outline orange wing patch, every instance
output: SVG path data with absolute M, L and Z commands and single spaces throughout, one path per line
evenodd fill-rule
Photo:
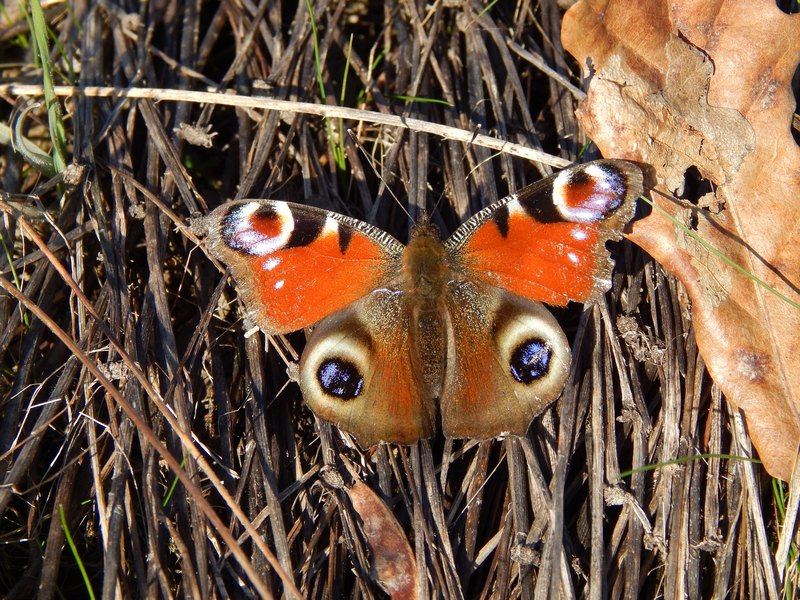
M 263 200 L 230 203 L 217 209 L 207 217 L 209 250 L 229 266 L 251 317 L 260 328 L 269 334 L 290 332 L 312 325 L 324 317 L 345 307 L 386 282 L 397 268 L 397 262 L 404 246 L 383 232 L 357 221 L 319 209 L 289 203 Z
M 492 220 L 480 227 L 458 253 L 458 260 L 471 278 L 505 289 L 523 297 L 553 305 L 564 306 L 571 300 L 584 301 L 593 296 L 596 289 L 608 287 L 610 262 L 601 243 L 599 249 L 600 231 L 598 225 L 563 222 L 543 224 L 518 211 L 512 211 L 508 219 L 508 231 L 505 237 Z
M 464 277 L 506 289 L 525 298 L 561 306 L 571 301 L 586 302 L 608 290 L 613 264 L 605 247 L 606 240 L 621 238 L 620 231 L 633 215 L 636 199 L 642 190 L 642 173 L 637 167 L 623 161 L 601 161 L 564 170 L 555 177 L 538 182 L 481 211 L 459 228 L 446 243 L 454 270 L 463 272 Z

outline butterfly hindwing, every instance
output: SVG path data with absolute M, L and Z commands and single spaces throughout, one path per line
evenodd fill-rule
M 445 244 L 456 266 L 465 270 L 475 279 L 510 291 L 520 296 L 562 307 L 570 301 L 587 302 L 609 289 L 612 264 L 605 246 L 606 240 L 619 238 L 621 229 L 632 217 L 636 200 L 642 189 L 642 173 L 637 167 L 628 162 L 607 160 L 569 168 L 552 177 L 533 184 L 479 212 L 461 226 Z
M 396 290 L 377 290 L 321 322 L 312 333 L 300 362 L 300 383 L 305 401 L 318 417 L 333 423 L 354 435 L 365 448 L 382 440 L 408 444 L 434 435 L 436 410 L 433 396 L 427 388 L 423 374 L 415 363 L 409 309 L 403 294 Z
M 566 337 L 554 317 L 542 304 L 519 297 L 498 288 L 469 282 L 451 284 L 447 311 L 451 324 L 447 371 L 440 400 L 442 427 L 445 436 L 484 439 L 506 434 L 524 435 L 533 419 L 560 395 L 569 372 L 570 352 Z
M 239 291 L 254 322 L 268 334 L 291 332 L 309 326 L 366 295 L 392 277 L 404 246 L 381 230 L 355 219 L 320 209 L 286 202 L 266 200 L 246 200 L 227 203 L 205 217 L 209 248 L 216 257 L 229 266 Z

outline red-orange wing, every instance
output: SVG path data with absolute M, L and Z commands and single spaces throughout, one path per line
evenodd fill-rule
M 446 242 L 454 270 L 463 272 L 467 278 L 502 288 L 525 298 L 561 306 L 571 301 L 585 302 L 608 290 L 613 264 L 604 245 L 608 239 L 619 239 L 621 230 L 633 215 L 636 199 L 642 192 L 642 173 L 638 167 L 625 161 L 604 160 L 572 167 L 523 189 L 484 209 L 462 225 Z
M 332 212 L 297 204 L 267 200 L 246 200 L 228 203 L 216 209 L 205 218 L 208 233 L 207 244 L 212 254 L 229 266 L 240 294 L 251 317 L 260 328 L 269 334 L 290 332 L 312 325 L 326 316 L 343 308 L 389 281 L 399 268 L 398 262 L 404 246 L 388 234 L 364 222 Z

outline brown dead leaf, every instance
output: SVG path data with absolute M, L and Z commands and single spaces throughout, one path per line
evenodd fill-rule
M 379 585 L 394 599 L 413 599 L 418 597 L 416 585 L 417 569 L 413 553 L 404 532 L 391 511 L 381 499 L 363 482 L 358 481 L 346 491 L 354 508 L 363 522 L 363 532 L 373 558 L 372 570 Z
M 798 277 L 800 270 L 800 151 L 790 132 L 795 103 L 790 84 L 800 59 L 800 18 L 782 13 L 772 0 L 743 2 L 581 0 L 566 13 L 562 30 L 563 44 L 594 77 L 579 116 L 586 130 L 605 156 L 636 160 L 653 165 L 661 192 L 682 197 L 688 169 L 693 165 L 714 188 L 695 205 L 656 194 L 656 204 L 745 269 L 793 301 L 799 302 Z M 739 272 L 681 230 L 657 210 L 634 225 L 630 237 L 683 282 L 690 294 L 698 346 L 715 381 L 733 404 L 744 412 L 749 432 L 769 474 L 788 481 L 800 439 L 800 311 Z

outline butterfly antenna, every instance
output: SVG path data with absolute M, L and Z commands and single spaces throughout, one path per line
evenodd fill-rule
M 431 212 L 431 214 L 435 214 L 439 213 L 442 203 L 446 196 L 446 186 L 445 189 L 440 193 L 438 198 L 435 203 Z
M 350 138 L 355 145 L 361 152 L 372 169 L 377 178 L 381 181 L 381 188 L 378 193 L 379 198 L 385 189 L 391 196 L 395 202 L 406 215 L 413 225 L 414 220 L 406 208 L 399 200 L 389 185 L 375 167 L 375 163 L 373 157 L 369 155 L 364 147 L 358 140 L 354 132 L 351 128 L 347 128 L 346 130 Z M 375 204 L 367 220 L 374 223 L 375 214 L 379 205 Z

